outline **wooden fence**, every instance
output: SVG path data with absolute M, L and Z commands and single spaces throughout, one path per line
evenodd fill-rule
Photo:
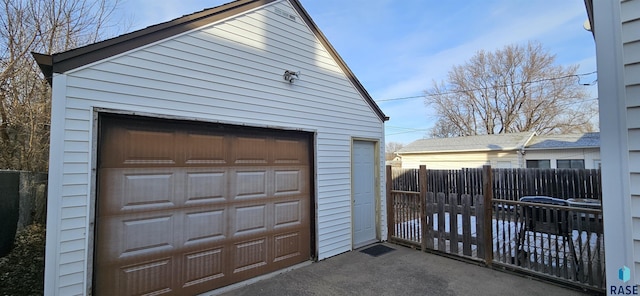
M 458 198 L 449 198 L 447 202 L 445 193 L 439 193 L 435 194 L 435 200 L 432 192 L 427 193 L 426 214 L 426 239 L 424 242 L 426 248 L 452 254 L 474 258 L 485 258 L 485 246 L 483 243 L 485 233 L 481 231 L 479 233 L 476 229 L 483 229 L 484 220 L 483 205 L 483 196 L 477 195 L 473 196 L 467 195 L 461 195 L 461 203 L 458 203 Z
M 602 195 L 600 170 L 592 169 L 492 169 L 492 188 L 494 199 L 517 200 L 524 196 L 550 196 L 563 199 L 576 198 L 596 199 L 601 200 Z M 427 186 L 431 192 L 438 192 L 477 195 L 483 195 L 482 178 L 482 169 L 463 169 L 459 170 L 430 170 L 427 179 Z M 391 174 L 392 183 L 394 190 L 413 191 L 420 191 L 419 169 L 404 169 L 394 168 Z
M 420 170 L 393 170 L 387 166 L 387 174 L 392 177 L 387 179 L 387 191 L 388 219 L 389 223 L 388 227 L 390 240 L 397 243 L 420 246 L 424 250 L 431 249 L 475 259 L 479 258 L 490 264 L 492 253 L 485 251 L 487 245 L 491 245 L 491 239 L 490 226 L 491 220 L 483 218 L 492 216 L 486 216 L 484 204 L 491 202 L 491 189 L 487 195 L 481 194 L 490 183 L 483 184 L 483 180 L 490 181 L 491 170 L 488 166 L 484 169 L 444 170 L 427 171 L 424 167 Z
M 520 197 L 534 195 L 549 195 L 566 198 L 578 197 L 591 199 L 600 197 L 600 173 L 592 170 L 554 170 L 491 169 L 488 165 L 481 169 L 443 170 L 428 170 L 423 166 L 418 170 L 408 170 L 387 168 L 387 188 L 388 232 L 390 241 L 432 251 L 484 262 L 487 266 L 496 265 L 575 285 L 601 293 L 604 288 L 604 260 L 602 216 L 601 210 L 525 202 L 518 201 Z
M 563 199 L 576 198 L 596 199 L 601 200 L 602 195 L 600 170 L 594 169 L 493 169 L 493 194 L 495 199 L 514 200 L 518 200 L 524 196 L 549 196 Z
M 492 232 L 494 236 L 494 262 L 527 270 L 533 273 L 579 284 L 585 287 L 603 289 L 605 284 L 604 263 L 604 243 L 602 211 L 598 209 L 579 208 L 546 204 L 501 200 L 493 200 L 494 214 Z
M 460 195 L 464 194 L 473 195 L 482 195 L 482 169 L 463 169 L 459 170 L 429 170 L 429 174 L 423 183 L 426 183 L 430 192 L 442 192 L 448 195 L 452 193 Z M 394 168 L 391 173 L 392 178 L 392 186 L 394 190 L 399 190 L 413 192 L 420 191 L 420 185 L 419 170 L 415 169 L 406 169 Z

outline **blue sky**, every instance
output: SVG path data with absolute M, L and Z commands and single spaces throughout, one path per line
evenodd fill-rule
M 587 18 L 583 0 L 488 0 L 484 1 L 388 0 L 299 0 L 315 22 L 381 108 L 392 119 L 386 123 L 386 141 L 406 144 L 424 137 L 437 118 L 420 97 L 431 86 L 433 81 L 442 81 L 452 66 L 462 64 L 481 49 L 491 51 L 509 44 L 524 44 L 530 40 L 540 41 L 549 52 L 556 55 L 556 65 L 580 65 L 578 73 L 589 73 L 596 70 L 594 37 L 581 26 Z M 131 31 L 225 3 L 230 1 L 166 0 L 123 0 L 121 13 L 132 21 Z M 584 86 L 591 98 L 597 98 L 597 86 Z M 589 83 L 596 79 L 596 74 L 584 77 L 582 83 Z M 406 97 L 417 97 L 409 99 L 397 99 Z

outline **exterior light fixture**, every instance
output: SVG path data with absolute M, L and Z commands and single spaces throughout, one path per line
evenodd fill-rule
M 290 70 L 286 70 L 283 75 L 283 79 L 288 82 L 293 84 L 294 80 L 299 79 L 300 73 L 300 71 L 296 72 Z

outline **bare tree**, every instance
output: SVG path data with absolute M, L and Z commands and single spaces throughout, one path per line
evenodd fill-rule
M 576 66 L 565 66 L 554 65 L 555 56 L 544 50 L 541 44 L 536 42 L 529 42 L 526 46 L 510 45 L 494 52 L 478 51 L 466 64 L 454 66 L 449 72 L 447 82 L 434 83 L 432 89 L 426 91 L 426 104 L 436 109 L 439 117 L 430 135 L 437 137 L 508 133 L 526 131 L 535 131 L 541 134 L 594 130 L 592 120 L 597 114 L 593 100 L 587 100 L 587 94 L 579 83 Z
M 458 137 L 463 136 L 457 126 L 450 121 L 445 120 L 440 118 L 430 130 L 427 137 L 434 138 L 443 138 Z
M 387 142 L 385 146 L 385 156 L 386 160 L 392 160 L 394 157 L 395 153 L 404 147 L 404 144 L 397 142 Z
M 49 54 L 66 50 L 98 41 L 109 31 L 113 34 L 118 30 L 108 26 L 111 22 L 114 11 L 119 4 L 119 0 L 0 0 L 0 169 L 9 169 L 43 171 L 47 170 L 49 139 L 50 107 L 50 89 L 41 74 L 30 53 L 36 52 Z

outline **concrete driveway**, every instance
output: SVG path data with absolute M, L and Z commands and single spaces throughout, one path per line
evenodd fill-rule
M 395 250 L 385 254 L 375 257 L 356 251 L 346 253 L 315 263 L 308 264 L 298 268 L 217 290 L 216 295 L 271 295 L 275 296 L 316 295 L 465 295 L 539 295 L 544 296 L 565 295 L 590 295 L 572 289 L 513 274 L 502 272 L 440 256 L 421 252 L 397 245 L 384 243 Z

